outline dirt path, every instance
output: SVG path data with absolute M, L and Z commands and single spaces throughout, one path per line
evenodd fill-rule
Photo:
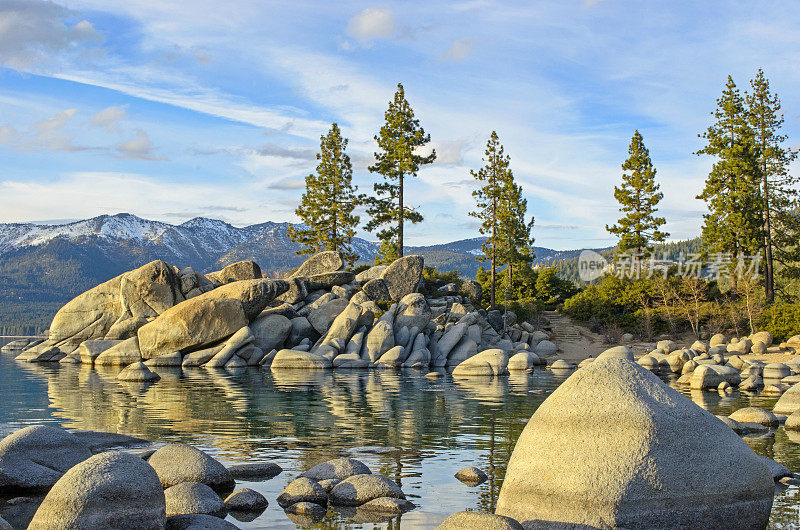
M 610 346 L 605 344 L 602 336 L 592 332 L 588 329 L 575 323 L 571 318 L 556 311 L 546 311 L 542 313 L 550 323 L 551 340 L 555 343 L 558 348 L 557 357 L 575 363 L 590 357 L 595 357 Z

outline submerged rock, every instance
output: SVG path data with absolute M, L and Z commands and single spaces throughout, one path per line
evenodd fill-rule
M 177 515 L 167 518 L 166 523 L 166 530 L 238 530 L 238 527 L 229 522 L 215 516 L 200 514 L 188 514 L 184 515 Z
M 534 413 L 516 444 L 498 500 L 496 513 L 514 518 L 525 525 L 569 524 L 596 527 L 660 528 L 691 527 L 759 528 L 766 526 L 772 505 L 773 482 L 769 471 L 761 460 L 728 426 L 665 384 L 656 376 L 632 362 L 618 359 L 599 359 L 576 372 L 556 389 Z M 692 480 L 686 480 L 687 469 L 691 470 Z

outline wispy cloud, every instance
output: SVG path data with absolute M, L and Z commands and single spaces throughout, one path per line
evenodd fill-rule
M 471 38 L 463 38 L 455 41 L 452 44 L 445 53 L 441 56 L 441 60 L 446 61 L 463 61 L 473 50 L 477 44 L 475 40 Z
M 111 106 L 103 109 L 90 117 L 90 123 L 95 126 L 100 127 L 111 133 L 119 132 L 119 122 L 126 117 L 126 107 L 124 106 Z

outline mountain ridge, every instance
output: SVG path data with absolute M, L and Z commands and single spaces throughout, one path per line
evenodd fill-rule
M 180 267 L 190 266 L 201 272 L 209 272 L 239 260 L 254 260 L 268 273 L 281 273 L 297 266 L 306 258 L 295 253 L 300 247 L 287 238 L 286 232 L 291 223 L 268 221 L 239 228 L 218 219 L 196 217 L 180 224 L 148 220 L 129 213 L 118 213 L 61 224 L 11 223 L 0 224 L 0 300 L 43 301 L 64 301 L 107 279 L 156 259 L 161 259 Z M 433 245 L 406 247 L 406 252 L 424 255 L 427 264 L 444 271 L 459 270 L 464 276 L 473 276 L 481 264 L 475 259 L 485 238 L 478 237 Z M 352 244 L 362 263 L 373 262 L 379 244 L 355 237 Z M 536 246 L 537 262 L 548 262 L 579 251 L 558 251 Z

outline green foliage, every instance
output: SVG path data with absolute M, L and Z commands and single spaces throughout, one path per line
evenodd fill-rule
M 424 156 L 419 154 L 419 150 L 430 142 L 430 138 L 421 126 L 405 96 L 402 84 L 398 84 L 398 89 L 385 114 L 385 123 L 381 128 L 379 134 L 374 137 L 380 150 L 374 154 L 377 163 L 369 167 L 369 172 L 381 174 L 384 182 L 376 182 L 373 187 L 376 196 L 367 198 L 367 212 L 371 217 L 365 228 L 370 232 L 380 227 L 385 227 L 377 233 L 379 239 L 384 243 L 397 245 L 397 257 L 402 257 L 404 240 L 403 233 L 404 222 L 418 223 L 423 220 L 422 215 L 405 204 L 404 189 L 404 180 L 405 176 L 416 177 L 421 165 L 432 163 L 436 158 L 435 150 Z M 382 252 L 383 259 L 388 259 L 388 253 Z
M 305 180 L 306 189 L 295 212 L 301 219 L 307 228 L 301 228 L 290 226 L 287 231 L 288 238 L 304 246 L 297 253 L 299 254 L 313 254 L 326 250 L 341 251 L 351 266 L 358 258 L 350 245 L 360 218 L 352 213 L 362 199 L 356 194 L 357 188 L 352 183 L 352 165 L 349 157 L 345 152 L 349 140 L 342 137 L 338 125 L 333 123 L 327 135 L 321 137 L 320 152 L 316 155 L 318 162 L 315 174 L 309 174 Z
M 660 186 L 655 182 L 656 172 L 647 149 L 644 144 L 642 135 L 636 129 L 629 147 L 629 157 L 623 164 L 623 184 L 619 187 L 615 187 L 614 197 L 620 203 L 620 210 L 624 215 L 619 219 L 618 224 L 611 226 L 606 225 L 606 230 L 619 237 L 618 250 L 622 252 L 633 251 L 641 255 L 649 255 L 653 249 L 652 242 L 663 242 L 669 234 L 658 229 L 666 223 L 664 217 L 656 217 L 657 205 L 664 196 L 659 190 Z
M 382 240 L 379 250 L 375 257 L 375 265 L 386 264 L 390 264 L 398 258 L 397 245 L 394 239 L 391 238 Z
M 784 122 L 779 97 L 772 93 L 763 71 L 759 69 L 756 78 L 750 81 L 752 92 L 746 95 L 748 122 L 753 131 L 755 145 L 758 151 L 757 162 L 760 171 L 761 215 L 764 233 L 765 283 L 766 296 L 770 300 L 774 299 L 776 260 L 781 266 L 779 272 L 782 277 L 788 279 L 800 278 L 800 251 L 797 244 L 800 222 L 796 213 L 798 205 L 798 178 L 789 174 L 789 166 L 797 156 L 797 151 L 783 145 L 788 137 L 779 131 Z
M 557 270 L 553 267 L 533 267 L 525 265 L 515 272 L 513 287 L 509 285 L 509 275 L 503 274 L 497 277 L 496 305 L 501 305 L 517 303 L 530 308 L 525 310 L 548 309 L 554 309 L 577 293 L 577 289 L 573 283 L 560 277 Z M 476 280 L 481 284 L 483 292 L 483 303 L 488 307 L 490 303 L 488 292 L 491 286 L 491 275 L 482 266 L 476 275 Z
M 2 300 L 0 304 L 0 335 L 39 335 L 49 328 L 51 322 L 57 311 L 63 306 L 63 302 L 41 302 L 13 301 Z
M 750 125 L 744 102 L 732 78 L 729 76 L 723 94 L 717 101 L 717 108 L 712 114 L 716 120 L 702 136 L 706 144 L 697 154 L 715 157 L 715 162 L 707 179 L 704 190 L 697 198 L 705 200 L 710 213 L 704 215 L 703 236 L 705 250 L 712 252 L 723 252 L 730 253 L 734 261 L 757 252 L 763 239 L 761 230 L 758 155 L 753 129 Z
M 434 297 L 438 295 L 438 288 L 447 284 L 452 283 L 456 285 L 460 290 L 463 280 L 458 270 L 453 270 L 446 272 L 440 272 L 432 266 L 424 266 L 422 274 L 424 281 L 423 295 L 430 297 Z
M 497 297 L 497 267 L 507 265 L 508 279 L 509 285 L 513 284 L 513 270 L 530 264 L 534 258 L 532 249 L 533 239 L 530 234 L 534 221 L 526 222 L 527 200 L 522 197 L 522 189 L 514 180 L 513 173 L 510 168 L 510 157 L 504 154 L 504 149 L 495 130 L 491 132 L 483 159 L 485 165 L 477 171 L 472 170 L 471 175 L 480 185 L 473 193 L 476 203 L 476 210 L 468 213 L 481 221 L 479 232 L 487 237 L 482 246 L 483 255 L 475 257 L 479 261 L 492 263 L 488 288 L 489 306 L 494 307 Z
M 779 301 L 768 307 L 759 317 L 757 321 L 758 329 L 771 332 L 777 341 L 785 341 L 796 334 L 800 334 L 800 302 L 789 302 Z

